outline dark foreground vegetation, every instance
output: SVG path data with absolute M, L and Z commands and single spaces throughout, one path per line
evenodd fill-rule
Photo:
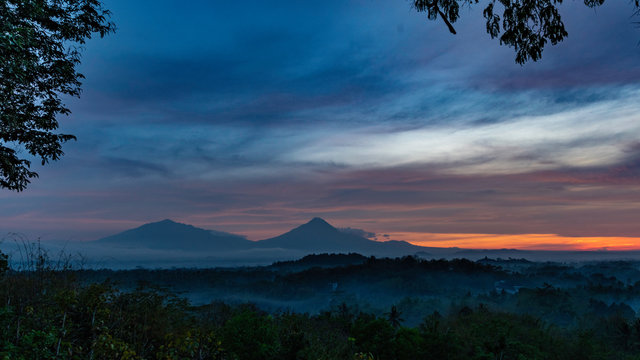
M 17 269 L 11 269 L 4 256 L 0 258 L 0 357 L 7 359 L 504 359 L 640 359 L 640 322 L 631 306 L 615 299 L 633 299 L 639 295 L 636 263 L 604 263 L 575 266 L 531 263 L 523 260 L 488 260 L 473 262 L 465 260 L 374 259 L 357 255 L 313 256 L 294 262 L 277 263 L 269 267 L 234 269 L 184 270 L 83 271 L 70 269 L 66 261 L 54 263 L 38 249 Z M 187 287 L 210 285 L 220 291 L 260 294 L 265 298 L 296 300 L 328 296 L 330 301 L 322 308 L 307 312 L 293 312 L 290 308 L 270 309 L 239 301 L 216 301 L 196 305 L 168 290 L 180 283 Z M 375 299 L 384 292 L 395 292 L 399 301 L 385 308 Z

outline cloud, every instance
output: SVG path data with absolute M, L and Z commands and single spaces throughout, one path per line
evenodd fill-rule
M 58 185 L 55 193 L 36 185 L 26 197 L 5 194 L 2 199 L 3 216 L 0 228 L 14 231 L 28 230 L 39 235 L 88 239 L 109 235 L 146 222 L 169 218 L 209 229 L 246 234 L 252 240 L 278 235 L 316 216 L 321 216 L 337 226 L 390 234 L 400 232 L 433 233 L 472 233 L 495 234 L 553 233 L 561 236 L 639 236 L 634 216 L 639 211 L 640 191 L 634 178 L 615 170 L 634 166 L 635 157 L 629 153 L 628 162 L 592 168 L 566 168 L 508 175 L 485 175 L 449 174 L 419 166 L 358 170 L 346 168 L 321 173 L 312 171 L 305 177 L 290 177 L 286 172 L 272 178 L 223 178 L 196 181 L 168 178 L 142 178 L 135 183 L 121 182 L 100 190 L 82 190 L 88 186 L 62 188 Z
M 166 167 L 146 161 L 141 161 L 123 158 L 113 157 L 106 157 L 101 165 L 109 169 L 109 171 L 114 171 L 122 174 L 127 177 L 137 178 L 144 177 L 144 176 L 157 174 L 163 176 L 169 176 L 170 172 Z
M 377 240 L 376 233 L 366 231 L 362 229 L 359 229 L 347 227 L 345 228 L 337 228 L 340 232 L 352 235 L 354 235 L 370 239 Z
M 320 163 L 339 163 L 355 167 L 382 167 L 391 165 L 424 164 L 435 165 L 454 173 L 501 174 L 524 172 L 570 166 L 575 167 L 588 167 L 618 162 L 624 155 L 620 146 L 635 140 L 635 134 L 640 133 L 640 127 L 635 119 L 635 115 L 639 109 L 636 103 L 637 92 L 633 89 L 619 99 L 591 103 L 580 107 L 571 107 L 545 114 L 520 116 L 496 123 L 453 124 L 384 132 L 374 128 L 363 127 L 320 138 L 313 143 L 290 152 L 286 159 L 293 161 L 306 161 Z M 604 117 L 608 119 L 607 124 L 603 122 Z
M 431 247 L 452 247 L 478 249 L 507 249 L 559 251 L 602 251 L 613 250 L 618 251 L 637 250 L 637 243 L 640 238 L 634 237 L 569 237 L 552 234 L 516 234 L 512 235 L 496 234 L 466 234 L 416 233 L 395 233 L 390 236 L 396 239 L 404 240 L 417 245 Z M 603 247 L 603 243 L 608 245 Z
M 473 9 L 457 25 L 459 35 L 451 36 L 441 22 L 431 22 L 411 10 L 409 3 L 376 1 L 358 2 L 195 2 L 188 7 L 169 1 L 157 1 L 152 8 L 138 2 L 111 0 L 105 5 L 113 10 L 119 30 L 115 35 L 88 43 L 81 71 L 87 76 L 82 99 L 69 101 L 73 116 L 61 119 L 64 132 L 76 134 L 79 140 L 65 145 L 66 158 L 43 168 L 33 165 L 40 175 L 25 194 L 0 193 L 0 228 L 91 240 L 148 221 L 171 218 L 210 229 L 246 234 L 253 240 L 276 235 L 319 214 L 339 226 L 382 232 L 522 234 L 551 232 L 560 236 L 638 236 L 635 215 L 640 201 L 638 185 L 638 70 L 637 31 L 629 22 L 628 3 L 608 1 L 595 15 L 578 2 L 562 5 L 570 37 L 557 47 L 548 46 L 541 62 L 520 67 L 514 63 L 512 49 L 501 47 L 485 33 L 480 8 Z

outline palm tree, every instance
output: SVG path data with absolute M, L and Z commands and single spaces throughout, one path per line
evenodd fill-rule
M 385 315 L 387 315 L 387 319 L 393 327 L 397 329 L 397 328 L 401 326 L 401 323 L 405 320 L 401 318 L 401 313 L 394 304 L 391 308 L 390 312 Z

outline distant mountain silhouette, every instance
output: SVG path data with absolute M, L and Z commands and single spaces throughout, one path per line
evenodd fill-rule
M 169 220 L 146 224 L 131 230 L 90 242 L 83 242 L 78 251 L 86 254 L 86 250 L 95 258 L 109 256 L 116 260 L 128 256 L 127 261 L 139 264 L 139 260 L 157 267 L 191 264 L 194 258 L 207 259 L 207 264 L 220 264 L 221 266 L 255 264 L 266 264 L 298 258 L 311 254 L 320 254 L 306 259 L 303 263 L 294 262 L 291 266 L 295 267 L 324 266 L 313 262 L 323 262 L 323 254 L 349 254 L 358 253 L 364 256 L 389 257 L 397 257 L 412 255 L 425 259 L 444 259 L 463 258 L 473 260 L 488 258 L 509 258 L 526 259 L 532 261 L 573 261 L 614 260 L 640 258 L 640 251 L 581 251 L 577 250 L 561 251 L 504 249 L 469 249 L 454 247 L 447 248 L 418 246 L 402 241 L 375 241 L 359 236 L 367 231 L 341 231 L 320 218 L 314 219 L 279 236 L 259 241 L 249 241 L 243 236 L 212 230 L 207 230 Z M 59 243 L 60 249 L 68 250 L 68 243 Z M 120 262 L 114 263 L 118 267 L 124 266 Z M 127 253 L 119 248 L 131 249 Z M 290 266 L 281 262 L 281 266 Z M 8 242 L 1 244 L 6 246 Z
M 96 244 L 111 245 L 132 248 L 144 248 L 162 250 L 200 251 L 207 252 L 229 252 L 243 250 L 296 251 L 310 254 L 329 253 L 359 253 L 363 255 L 387 256 L 391 257 L 409 255 L 419 252 L 425 253 L 426 248 L 410 244 L 403 241 L 373 241 L 358 235 L 341 231 L 331 225 L 321 218 L 315 218 L 310 221 L 286 233 L 276 237 L 259 241 L 250 241 L 239 235 L 216 231 L 203 229 L 169 220 L 145 224 L 137 228 L 125 231 L 118 234 L 97 240 Z
M 231 251 L 247 249 L 251 247 L 254 242 L 247 240 L 243 236 L 217 231 L 211 231 L 195 227 L 191 225 L 179 223 L 167 219 L 159 222 L 149 223 L 137 228 L 125 231 L 118 234 L 97 240 L 98 243 L 122 246 L 124 247 L 158 249 L 168 249 L 190 251 Z
M 343 232 L 340 231 L 322 219 L 317 217 L 306 223 L 286 233 L 276 237 L 256 242 L 255 246 L 261 248 L 276 248 L 297 250 L 301 250 L 311 253 L 350 253 L 354 252 L 366 255 L 399 256 L 412 254 L 419 251 L 424 251 L 423 247 L 413 245 L 403 241 L 389 241 L 381 242 L 370 240 L 360 236 Z

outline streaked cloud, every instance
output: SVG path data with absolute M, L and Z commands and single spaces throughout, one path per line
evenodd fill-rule
M 404 240 L 420 246 L 435 247 L 455 247 L 471 249 L 508 249 L 531 250 L 556 250 L 601 251 L 614 251 L 637 250 L 640 237 L 569 237 L 552 234 L 519 234 L 515 235 L 493 234 L 441 234 L 419 233 L 391 233 L 388 237 L 392 239 Z

